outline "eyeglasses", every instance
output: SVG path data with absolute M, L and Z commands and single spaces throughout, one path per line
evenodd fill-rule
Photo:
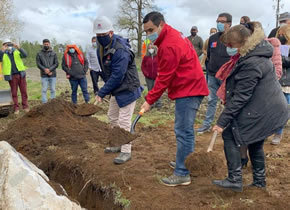
M 216 20 L 216 23 L 224 23 L 222 24 L 226 23 L 230 23 L 227 21 L 220 21 Z

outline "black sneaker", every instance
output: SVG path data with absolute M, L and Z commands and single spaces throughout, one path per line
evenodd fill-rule
M 172 187 L 181 185 L 184 186 L 188 185 L 192 182 L 191 181 L 190 175 L 182 176 L 177 176 L 173 174 L 174 175 L 168 176 L 170 177 L 163 178 L 160 180 L 162 185 L 170 186 Z
M 203 126 L 197 129 L 197 134 L 202 134 L 208 132 L 212 131 L 211 130 L 211 126 L 203 125 Z

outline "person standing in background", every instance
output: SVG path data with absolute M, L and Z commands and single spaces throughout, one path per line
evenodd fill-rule
M 87 50 L 86 55 L 88 62 L 88 66 L 93 85 L 94 95 L 97 95 L 99 90 L 98 83 L 99 77 L 101 77 L 104 82 L 105 80 L 104 75 L 99 64 L 98 58 L 97 55 L 97 41 L 95 36 L 91 38 L 92 44 Z
M 195 50 L 199 58 L 202 54 L 203 44 L 203 41 L 201 37 L 197 35 L 198 31 L 198 30 L 197 26 L 193 26 L 190 31 L 191 35 L 187 37 L 191 42 L 194 47 Z
M 42 86 L 42 103 L 46 103 L 47 101 L 47 93 L 48 85 L 50 88 L 50 97 L 51 99 L 55 98 L 56 77 L 56 70 L 58 66 L 58 59 L 56 54 L 52 49 L 50 45 L 50 41 L 48 39 L 44 39 L 43 42 L 43 47 L 41 51 L 37 53 L 36 60 L 37 67 L 40 69 L 41 82 Z

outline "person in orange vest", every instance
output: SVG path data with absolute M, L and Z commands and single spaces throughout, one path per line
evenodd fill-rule
M 77 105 L 77 94 L 78 86 L 80 86 L 82 91 L 85 102 L 88 103 L 90 99 L 90 97 L 87 88 L 87 83 L 86 74 L 88 70 L 88 62 L 83 53 L 76 45 L 67 45 L 64 54 L 62 61 L 62 69 L 66 72 L 66 76 L 69 81 L 71 85 L 72 92 L 71 97 L 73 103 Z
M 142 59 L 143 59 L 147 52 L 147 47 L 150 43 L 150 40 L 149 39 L 145 39 L 142 45 Z

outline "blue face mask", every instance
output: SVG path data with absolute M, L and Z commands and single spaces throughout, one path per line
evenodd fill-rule
M 238 52 L 238 48 L 233 48 L 227 47 L 226 50 L 229 56 L 233 56 L 237 54 Z
M 104 47 L 108 46 L 109 45 L 111 41 L 111 37 L 108 35 L 110 34 L 103 36 L 97 36 L 97 39 L 100 44 Z
M 69 51 L 71 54 L 75 53 L 75 49 L 74 48 L 70 48 Z
M 225 31 L 224 26 L 224 24 L 219 22 L 217 24 L 217 28 L 219 32 L 224 32 Z
M 155 32 L 149 35 L 147 35 L 147 37 L 152 43 L 158 38 L 158 34 L 159 33 Z

